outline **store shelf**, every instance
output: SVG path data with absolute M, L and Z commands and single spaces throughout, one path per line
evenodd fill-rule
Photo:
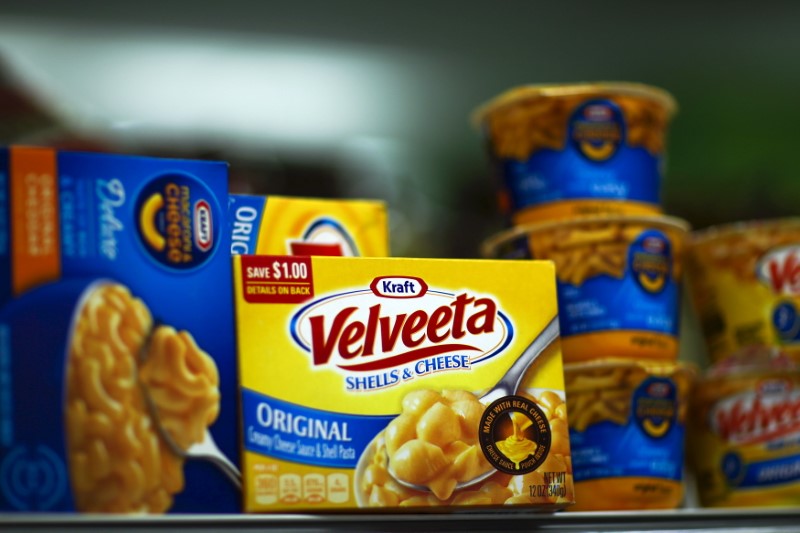
M 164 531 L 186 531 L 199 532 L 222 531 L 293 531 L 300 532 L 323 531 L 396 531 L 400 532 L 447 531 L 649 531 L 718 531 L 777 532 L 800 531 L 800 508 L 780 509 L 699 510 L 573 513 L 546 514 L 519 512 L 470 512 L 450 514 L 395 514 L 241 515 L 221 516 L 217 515 L 167 516 L 160 517 L 63 515 L 0 515 L 0 530 L 6 533 L 40 531 L 113 531 L 158 533 Z

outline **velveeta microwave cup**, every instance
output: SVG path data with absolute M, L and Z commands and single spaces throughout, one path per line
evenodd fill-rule
M 753 346 L 779 347 L 787 353 L 800 354 L 800 239 L 800 217 L 737 223 L 709 228 L 693 233 L 689 249 L 688 280 L 696 310 L 699 316 L 711 360 L 719 361 L 741 349 Z
M 748 348 L 713 364 L 693 392 L 689 431 L 690 462 L 695 471 L 697 490 L 702 505 L 712 507 L 776 506 L 795 507 L 800 504 L 800 370 L 795 360 L 774 348 Z
M 689 394 L 695 373 L 692 367 L 672 363 L 656 364 L 614 359 L 606 359 L 585 363 L 565 365 L 565 377 L 570 434 L 573 452 L 572 462 L 577 503 L 570 510 L 581 511 L 659 509 L 675 509 L 681 504 L 684 492 L 683 477 L 685 424 Z
M 580 362 L 606 357 L 620 357 L 641 360 L 675 361 L 678 352 L 679 304 L 683 257 L 688 225 L 680 219 L 662 216 L 586 217 L 574 220 L 521 226 L 501 233 L 483 243 L 482 254 L 486 257 L 513 259 L 529 258 L 550 260 L 555 263 L 563 350 L 565 362 Z
M 473 116 L 473 122 L 483 130 L 499 191 L 500 210 L 515 224 L 602 214 L 660 214 L 660 187 L 664 172 L 665 140 L 668 125 L 676 109 L 675 99 L 664 90 L 641 84 L 616 82 L 525 86 L 508 90 L 478 109 Z

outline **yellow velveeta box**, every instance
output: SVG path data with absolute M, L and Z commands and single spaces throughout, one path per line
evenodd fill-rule
M 244 505 L 247 512 L 376 509 L 395 510 L 399 507 L 520 505 L 553 510 L 573 503 L 573 484 L 557 314 L 554 265 L 546 261 L 488 261 L 245 255 L 234 257 L 235 285 L 242 405 Z
M 229 229 L 231 237 L 231 254 L 325 255 L 330 256 L 369 256 L 384 257 L 389 255 L 389 237 L 388 218 L 385 203 L 379 200 L 355 199 L 349 200 L 231 194 L 229 198 Z

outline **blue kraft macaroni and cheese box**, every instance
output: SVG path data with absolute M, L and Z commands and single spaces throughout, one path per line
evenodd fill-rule
M 0 511 L 183 513 L 239 512 L 241 497 L 238 463 L 235 346 L 232 304 L 230 238 L 227 229 L 227 167 L 225 163 L 67 152 L 44 148 L 14 146 L 0 151 L 0 402 Z M 201 445 L 206 457 L 195 457 Z

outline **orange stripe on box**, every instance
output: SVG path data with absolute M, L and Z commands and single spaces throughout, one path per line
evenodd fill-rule
M 52 149 L 28 147 L 11 147 L 10 152 L 10 196 L 12 236 L 11 246 L 12 264 L 12 291 L 17 295 L 46 282 L 59 279 L 61 274 L 60 247 L 56 151 Z

